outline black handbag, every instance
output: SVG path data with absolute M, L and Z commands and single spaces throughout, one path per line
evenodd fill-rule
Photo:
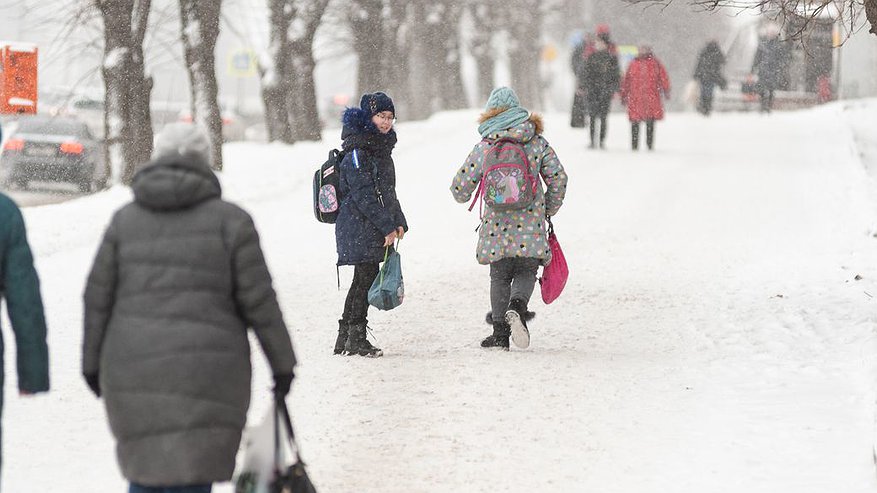
M 275 476 L 269 486 L 269 492 L 274 493 L 317 493 L 305 469 L 305 464 L 302 460 L 296 443 L 288 409 L 284 400 L 276 400 L 275 422 Z M 294 462 L 284 470 L 281 461 L 281 447 L 280 434 L 278 421 L 281 417 L 286 430 L 290 449 L 294 451 Z

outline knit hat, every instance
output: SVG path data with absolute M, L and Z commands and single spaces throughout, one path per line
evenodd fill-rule
M 598 35 L 603 34 L 609 34 L 610 32 L 610 28 L 608 24 L 598 24 L 596 28 L 596 32 Z
M 376 92 L 374 93 L 367 93 L 362 96 L 360 103 L 360 108 L 367 113 L 369 117 L 373 116 L 384 111 L 389 111 L 395 115 L 395 109 L 392 99 L 386 94 L 382 92 Z
M 523 108 L 514 90 L 508 87 L 500 87 L 492 90 L 485 107 L 485 112 L 482 116 L 483 120 L 478 128 L 479 133 L 485 138 L 498 132 L 514 127 L 523 123 L 528 119 L 530 115 L 527 109 Z
M 521 104 L 514 90 L 508 87 L 504 86 L 494 89 L 491 93 L 486 104 L 485 109 L 487 111 L 499 108 L 511 108 L 520 107 Z
M 153 159 L 173 154 L 180 154 L 195 153 L 207 162 L 212 162 L 212 148 L 207 134 L 201 126 L 192 123 L 174 122 L 164 126 L 155 139 L 153 154 Z

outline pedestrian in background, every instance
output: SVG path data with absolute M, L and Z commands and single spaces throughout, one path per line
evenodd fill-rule
M 588 125 L 591 112 L 589 106 L 591 99 L 585 67 L 588 59 L 597 51 L 597 44 L 601 43 L 609 53 L 617 59 L 618 53 L 616 44 L 612 41 L 610 28 L 608 24 L 597 24 L 596 29 L 596 36 L 589 34 L 585 34 L 581 42 L 576 44 L 571 55 L 571 66 L 576 77 L 576 91 L 574 99 L 571 120 L 571 126 L 575 128 L 585 127 Z
M 654 149 L 655 131 L 655 122 L 664 117 L 662 98 L 669 99 L 670 89 L 669 79 L 666 70 L 659 60 L 654 55 L 650 46 L 644 45 L 639 48 L 638 56 L 631 62 L 623 79 L 621 91 L 622 104 L 627 105 L 629 119 L 631 123 L 631 142 L 633 151 L 639 148 L 640 123 L 645 123 L 646 135 L 646 143 L 649 150 Z
M 763 28 L 752 66 L 752 73 L 757 74 L 756 87 L 760 100 L 760 112 L 769 113 L 773 108 L 775 92 L 779 88 L 786 77 L 790 58 L 790 53 L 786 43 L 780 39 L 780 27 L 773 23 L 769 23 Z
M 595 148 L 598 144 L 601 149 L 605 148 L 605 142 L 607 134 L 607 118 L 613 96 L 619 89 L 620 76 L 617 56 L 609 51 L 609 47 L 602 39 L 598 39 L 595 44 L 595 51 L 587 60 L 584 68 L 585 82 L 589 90 L 587 94 L 590 129 L 590 148 Z M 599 124 L 599 143 L 597 139 L 597 130 Z
M 134 201 L 116 211 L 100 245 L 85 288 L 84 331 L 82 371 L 89 388 L 104 401 L 123 476 L 131 482 L 129 493 L 209 493 L 213 483 L 231 480 L 250 401 L 252 368 L 247 329 L 253 329 L 274 376 L 276 398 L 281 399 L 289 392 L 296 360 L 252 218 L 242 209 L 221 199 L 221 184 L 211 168 L 210 144 L 205 132 L 195 125 L 179 123 L 166 126 L 157 137 L 153 160 L 132 178 Z
M 34 265 L 34 260 L 27 239 L 24 219 L 18 206 L 5 194 L 0 193 L 0 301 L 5 299 L 7 312 L 15 339 L 15 348 L 19 395 L 28 396 L 49 391 L 49 364 L 47 342 L 47 331 L 38 275 Z M 0 336 L 0 413 L 2 415 L 4 378 L 3 338 Z M 2 466 L 2 454 L 0 454 L 0 466 Z
M 700 52 L 694 73 L 694 78 L 700 85 L 700 95 L 698 105 L 698 111 L 708 117 L 712 111 L 714 92 L 715 87 L 719 87 L 724 90 L 727 86 L 727 82 L 723 74 L 723 67 L 725 63 L 725 57 L 717 41 L 710 41 Z

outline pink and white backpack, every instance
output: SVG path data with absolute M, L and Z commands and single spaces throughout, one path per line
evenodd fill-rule
M 482 165 L 483 171 L 480 183 L 469 209 L 471 211 L 478 200 L 482 198 L 488 207 L 501 211 L 521 209 L 528 207 L 536 198 L 537 181 L 530 171 L 530 162 L 523 144 L 513 139 L 500 139 L 490 143 L 485 152 Z

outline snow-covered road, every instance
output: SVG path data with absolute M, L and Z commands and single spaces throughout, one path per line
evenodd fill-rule
M 476 217 L 451 199 L 448 186 L 456 167 L 476 142 L 475 111 L 452 112 L 400 126 L 396 157 L 399 195 L 412 229 L 400 247 L 408 296 L 399 310 L 372 315 L 371 325 L 386 356 L 375 361 L 330 354 L 344 294 L 336 289 L 333 229 L 312 219 L 310 177 L 336 139 L 294 146 L 235 144 L 226 145 L 225 195 L 254 214 L 301 364 L 290 401 L 305 457 L 320 492 L 532 492 L 865 492 L 877 489 L 872 452 L 875 435 L 875 300 L 877 293 L 877 192 L 840 104 L 798 113 L 714 115 L 672 114 L 657 126 L 657 151 L 630 152 L 625 117 L 613 113 L 607 151 L 587 151 L 584 131 L 567 128 L 565 115 L 548 115 L 546 134 L 570 174 L 569 198 L 554 223 L 572 271 L 564 296 L 547 308 L 534 296 L 531 348 L 503 353 L 482 351 L 477 342 L 490 330 L 482 321 L 488 306 L 488 270 L 474 261 Z M 3 483 L 6 493 L 42 492 L 123 492 L 101 403 L 91 396 L 79 376 L 82 287 L 100 235 L 113 209 L 128 200 L 128 191 L 119 188 L 62 204 L 26 209 L 30 238 L 36 252 L 50 326 L 53 392 L 31 400 L 15 396 L 14 353 L 7 348 Z M 269 379 L 262 356 L 257 355 L 251 420 L 258 420 L 269 406 Z M 352 274 L 342 268 L 342 290 Z

